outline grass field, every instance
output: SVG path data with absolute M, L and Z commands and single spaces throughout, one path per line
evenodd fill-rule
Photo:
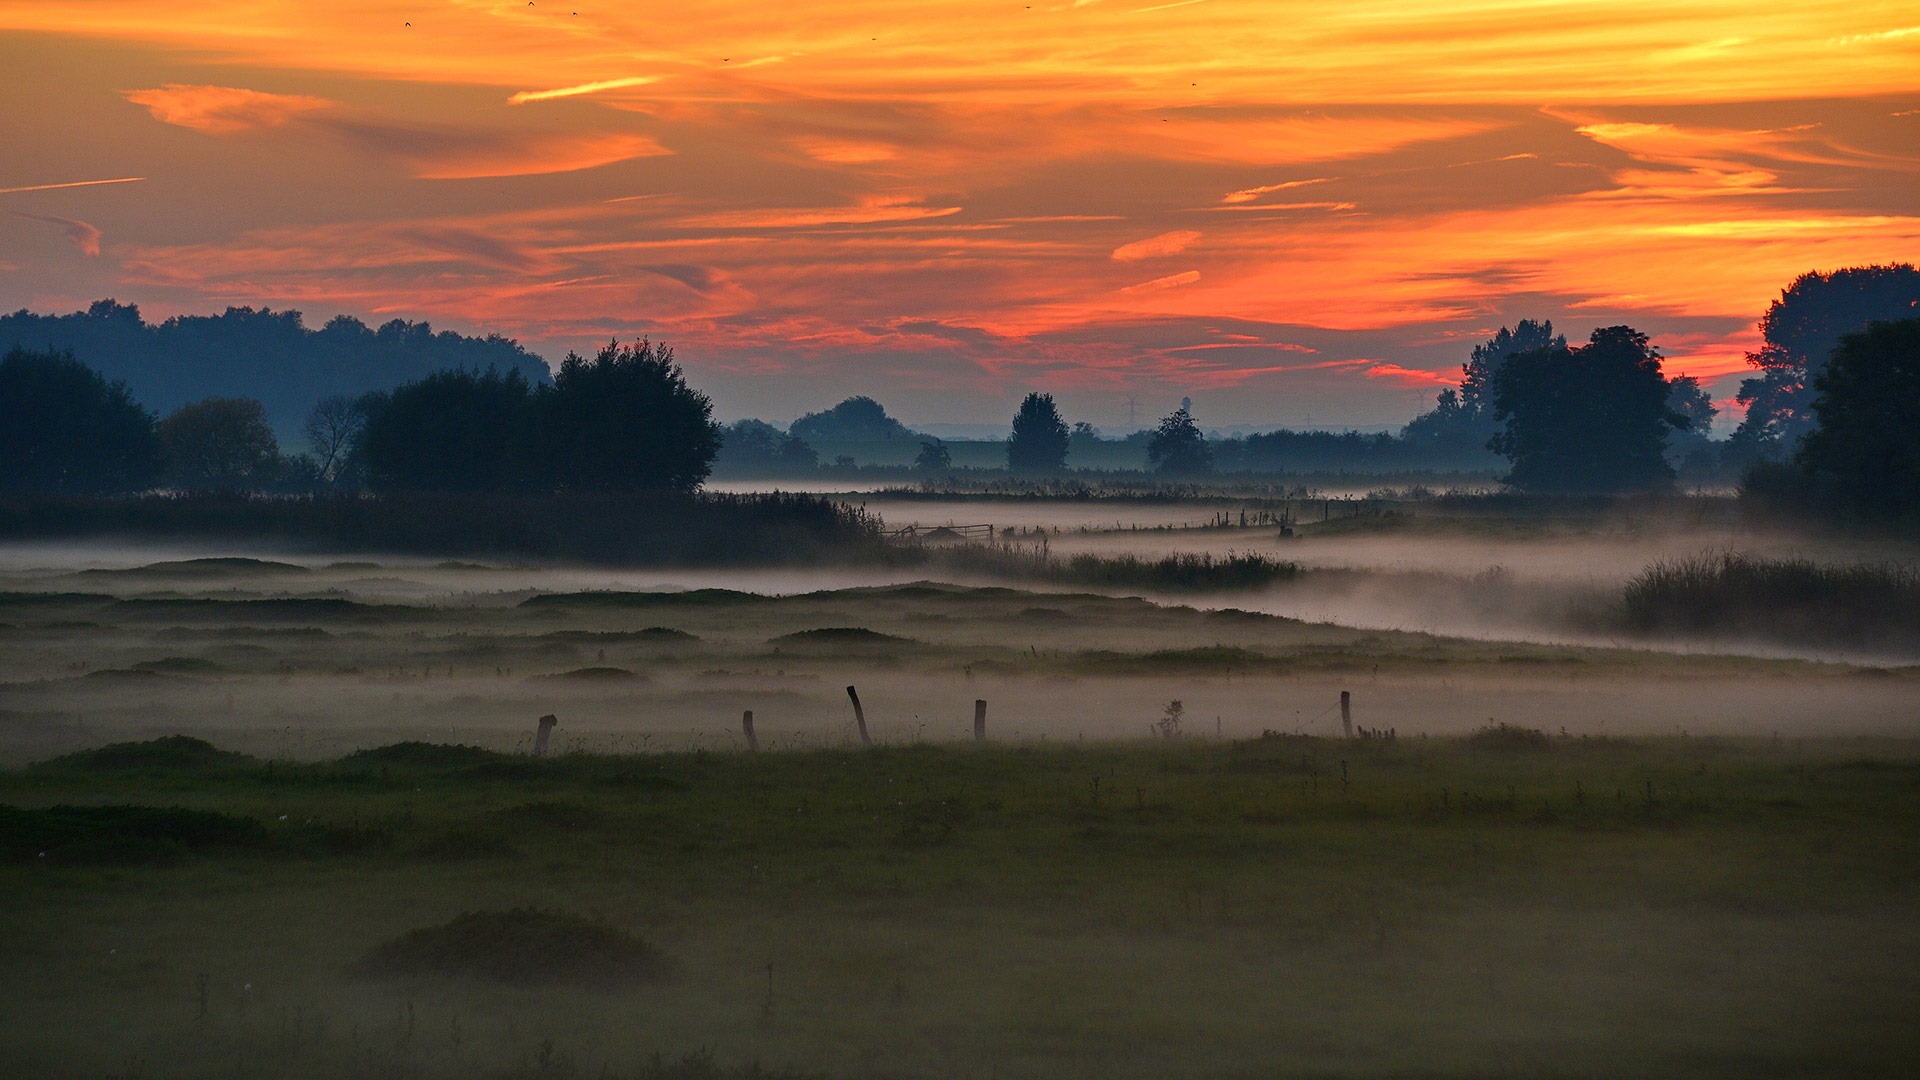
M 263 763 L 182 739 L 75 755 L 0 775 L 0 872 L 11 944 L 0 956 L 0 1040 L 21 1076 L 737 1076 L 759 1067 L 834 1077 L 1608 1076 L 1903 1075 L 1920 1066 L 1920 921 L 1920 748 L 1908 741 L 1564 738 L 1500 727 L 1450 739 L 1182 738 L 1074 745 L 913 746 L 776 753 L 521 756 L 411 743 L 313 764 Z M 614 985 L 587 976 L 563 932 L 544 940 L 552 962 L 515 975 L 364 973 L 380 945 L 473 913 L 532 909 L 580 916 L 658 949 L 672 974 Z M 179 807 L 227 825 L 143 836 L 136 814 L 74 816 L 75 806 Z

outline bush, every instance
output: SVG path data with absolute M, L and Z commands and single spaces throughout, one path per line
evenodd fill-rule
M 597 921 L 562 912 L 523 907 L 499 912 L 465 912 L 440 926 L 412 930 L 373 949 L 355 966 L 358 973 L 370 976 L 464 976 L 522 985 L 580 984 L 604 988 L 668 981 L 677 974 L 677 964 L 648 942 Z
M 1887 645 L 1889 637 L 1920 638 L 1920 571 L 1912 567 L 1863 564 L 1831 567 L 1800 559 L 1762 559 L 1735 552 L 1654 562 L 1627 584 L 1622 595 L 1627 625 L 1642 632 L 1718 632 L 1810 644 Z

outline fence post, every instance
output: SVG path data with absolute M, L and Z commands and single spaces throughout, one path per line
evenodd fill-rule
M 985 741 L 986 717 L 987 703 L 985 699 L 976 699 L 974 706 L 974 737 L 976 742 Z
M 853 707 L 859 734 L 863 745 L 871 746 L 872 742 L 864 718 L 864 713 L 855 687 L 850 685 L 846 688 Z
M 1350 692 L 1342 690 L 1340 698 L 1340 708 L 1344 737 L 1353 738 L 1353 729 L 1350 699 Z
M 548 749 L 550 732 L 557 724 L 557 716 L 549 714 L 539 718 L 537 731 L 533 749 L 534 756 L 544 756 Z
M 742 723 L 743 732 L 750 751 L 757 752 L 758 747 L 753 722 L 753 713 L 750 709 L 743 712 Z

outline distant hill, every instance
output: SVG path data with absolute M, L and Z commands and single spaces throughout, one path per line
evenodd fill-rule
M 0 317 L 0 354 L 14 347 L 71 350 L 78 359 L 110 379 L 124 381 L 141 404 L 163 416 L 181 405 L 213 396 L 258 398 L 289 453 L 301 445 L 299 434 L 314 403 L 327 396 L 390 389 L 438 370 L 452 368 L 516 370 L 537 386 L 551 380 L 545 361 L 503 336 L 470 337 L 396 319 L 374 328 L 350 316 L 337 316 L 317 331 L 305 328 L 301 312 L 231 307 L 218 316 L 177 316 L 157 325 L 144 322 L 137 307 L 101 299 L 84 312 L 46 316 L 23 310 Z

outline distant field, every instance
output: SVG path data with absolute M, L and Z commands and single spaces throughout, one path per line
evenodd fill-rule
M 1220 741 L 1190 729 L 1180 738 L 1126 742 L 532 757 L 413 743 L 310 764 L 256 761 L 185 739 L 117 747 L 0 773 L 0 843 L 10 946 L 0 952 L 0 1043 L 16 1076 L 734 1077 L 781 1069 L 828 1077 L 1712 1076 L 1907 1076 L 1920 1066 L 1920 922 L 1920 742 L 1856 739 L 1564 738 L 1510 726 L 1450 739 L 1348 740 L 1277 735 Z

